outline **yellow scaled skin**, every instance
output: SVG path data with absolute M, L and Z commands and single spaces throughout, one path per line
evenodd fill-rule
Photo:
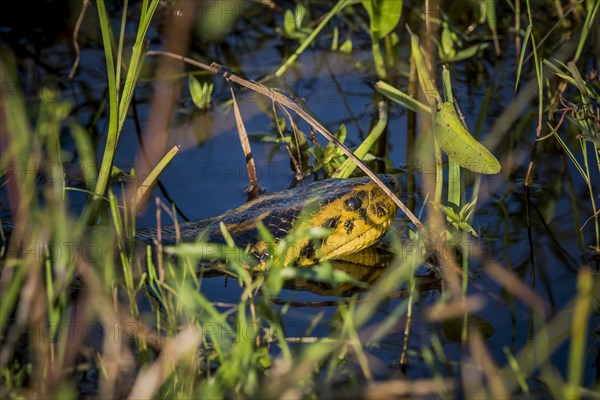
M 396 214 L 397 206 L 374 182 L 367 178 L 331 179 L 260 197 L 232 211 L 211 219 L 180 224 L 177 236 L 182 242 L 198 241 L 216 243 L 225 243 L 218 225 L 222 222 L 238 247 L 246 250 L 258 258 L 260 269 L 270 258 L 268 252 L 269 246 L 261 238 L 256 227 L 260 221 L 270 232 L 277 241 L 285 239 L 287 247 L 286 257 L 283 261 L 285 265 L 311 265 L 323 260 L 331 260 L 355 253 L 370 246 L 385 234 Z M 325 238 L 309 239 L 306 234 L 288 236 L 291 231 L 308 233 L 309 228 L 324 228 L 332 232 Z M 379 176 L 397 195 L 400 191 L 400 185 L 397 179 L 389 174 Z M 162 232 L 163 243 L 176 242 L 174 227 L 163 227 Z M 288 238 L 293 236 L 297 238 L 293 243 Z
M 332 229 L 331 234 L 312 246 L 308 239 L 294 244 L 294 247 L 298 249 L 298 254 L 292 254 L 288 262 L 295 261 L 297 265 L 310 265 L 322 260 L 330 260 L 358 252 L 370 246 L 386 233 L 394 218 L 398 207 L 376 184 L 370 181 L 356 186 L 351 191 L 328 204 L 320 207 L 305 220 L 301 222 L 297 228 L 322 227 Z M 352 208 L 360 202 L 360 206 L 356 210 Z M 311 252 L 314 247 L 314 254 Z

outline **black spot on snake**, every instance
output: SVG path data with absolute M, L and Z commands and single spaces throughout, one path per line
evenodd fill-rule
M 347 235 L 350 235 L 352 232 L 354 228 L 354 220 L 349 219 L 344 222 L 344 228 Z
M 323 223 L 323 227 L 325 228 L 332 229 L 336 229 L 339 224 L 341 217 L 340 215 L 337 216 L 329 218 Z

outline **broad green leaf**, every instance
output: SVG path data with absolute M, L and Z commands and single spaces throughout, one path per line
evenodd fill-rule
M 441 149 L 450 157 L 454 159 L 460 166 L 475 172 L 486 174 L 495 174 L 500 172 L 501 168 L 500 164 L 496 158 L 482 145 L 474 139 L 462 124 L 451 102 L 445 102 L 437 106 L 439 107 L 434 118 L 434 136 Z
M 374 39 L 377 40 L 387 35 L 395 28 L 401 17 L 403 0 L 363 0 L 362 3 L 369 15 L 370 19 L 370 27 L 371 33 Z

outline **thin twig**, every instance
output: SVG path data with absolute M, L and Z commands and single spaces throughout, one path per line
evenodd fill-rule
M 73 45 L 76 53 L 76 57 L 70 72 L 68 76 L 69 80 L 73 79 L 74 76 L 79 64 L 80 60 L 80 48 L 78 43 L 78 39 L 79 33 L 85 14 L 90 3 L 89 0 L 84 0 L 79 16 L 74 29 L 73 36 Z
M 300 142 L 298 139 L 298 131 L 296 125 L 293 120 L 289 112 L 283 107 L 279 107 L 286 116 L 290 123 L 292 129 L 293 137 L 296 143 L 297 154 L 298 158 L 294 156 L 290 147 L 284 140 L 285 139 L 284 135 L 279 126 L 278 121 L 277 113 L 276 102 L 272 102 L 273 111 L 275 118 L 277 130 L 283 142 L 284 146 L 290 157 L 293 167 L 295 171 L 295 179 L 299 182 L 302 178 L 301 149 Z
M 402 368 L 406 368 L 407 363 L 408 359 L 408 354 L 409 340 L 411 331 L 413 310 L 413 300 L 415 289 L 415 277 L 412 273 L 410 280 L 410 284 L 406 322 L 404 333 L 402 354 L 400 360 L 400 364 Z

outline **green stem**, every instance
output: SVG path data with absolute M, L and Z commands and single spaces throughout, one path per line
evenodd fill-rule
M 379 119 L 378 121 L 369 134 L 361 144 L 354 152 L 357 157 L 362 160 L 384 131 L 387 125 L 388 119 L 388 104 L 384 101 L 379 101 Z M 334 178 L 346 178 L 350 176 L 357 167 L 355 163 L 350 159 L 346 159 L 342 165 L 336 170 L 332 176 Z
M 434 203 L 441 204 L 443 184 L 443 170 L 442 153 L 440 148 L 434 138 L 431 139 L 434 143 L 435 168 L 436 172 L 435 176 L 436 182 L 435 180 Z
M 533 54 L 535 67 L 536 71 L 536 75 L 538 86 L 538 125 L 536 131 L 536 136 L 539 137 L 541 132 L 542 126 L 543 104 L 543 86 L 541 64 L 540 60 L 537 53 L 537 46 L 534 33 L 532 29 L 531 37 Z M 529 22 L 529 26 L 533 27 L 532 15 L 530 1 L 526 0 L 527 9 Z
M 323 28 L 324 28 L 331 18 L 344 8 L 347 4 L 347 0 L 340 0 L 333 8 L 323 19 L 321 22 L 311 33 L 291 56 L 287 59 L 283 65 L 281 65 L 274 75 L 277 77 L 281 77 L 313 41 Z
M 453 158 L 449 157 L 448 183 L 448 202 L 454 204 L 459 207 L 461 206 L 461 186 L 460 171 L 460 167 Z
M 448 184 L 448 203 L 452 203 L 459 207 L 461 204 L 461 194 L 460 167 L 452 157 L 449 157 Z M 449 70 L 443 65 L 442 83 L 443 83 L 444 94 L 446 101 L 453 103 L 453 98 L 450 74 Z
M 94 221 L 97 217 L 101 201 L 107 190 L 111 173 L 117 145 L 137 81 L 145 52 L 144 41 L 150 22 L 160 0 L 154 0 L 148 5 L 144 1 L 136 39 L 128 69 L 125 83 L 119 100 L 119 88 L 120 74 L 116 69 L 120 69 L 120 65 L 115 66 L 112 52 L 110 23 L 103 0 L 98 0 L 97 5 L 106 60 L 109 97 L 109 124 L 106 144 L 94 191 L 95 195 L 89 212 L 83 214 L 88 217 L 88 222 Z M 120 60 L 124 30 L 122 29 L 119 45 L 118 60 Z
M 584 268 L 579 271 L 577 283 L 577 296 L 573 307 L 572 330 L 569 356 L 568 381 L 566 388 L 565 394 L 567 398 L 577 399 L 580 398 L 580 389 L 586 357 L 586 341 L 588 333 L 588 326 L 592 311 L 592 298 L 594 294 L 594 279 L 592 271 L 588 268 Z
M 584 162 L 586 182 L 590 196 L 595 227 L 596 247 L 596 251 L 600 253 L 600 235 L 598 211 L 596 207 L 594 196 L 593 186 L 591 182 L 591 173 L 589 167 L 588 152 L 587 145 L 587 141 L 583 139 L 580 139 L 580 143 L 582 147 L 582 151 Z M 597 149 L 595 146 L 596 155 L 597 157 Z
M 586 18 L 584 22 L 582 31 L 576 52 L 573 60 L 574 62 L 578 61 L 584 49 L 585 42 L 593 26 L 593 22 L 596 20 L 596 16 L 600 5 L 600 1 L 595 1 L 591 3 L 593 4 L 593 9 L 587 13 Z
M 119 127 L 118 132 L 121 132 L 133 94 L 145 55 L 145 38 L 151 21 L 160 0 L 153 0 L 146 11 L 140 21 L 136 38 L 132 51 L 132 55 L 129 66 L 124 87 L 119 106 Z
M 461 297 L 462 303 L 466 302 L 468 287 L 469 278 L 468 265 L 469 248 L 467 236 L 464 232 L 460 232 L 460 239 L 462 255 L 462 276 Z M 463 317 L 463 323 L 461 333 L 461 342 L 466 345 L 468 342 L 469 318 L 469 313 L 465 310 Z
M 375 68 L 379 79 L 387 79 L 387 75 L 384 60 L 382 56 L 378 39 L 371 34 L 372 44 L 372 50 Z
M 94 191 L 95 194 L 92 205 L 92 213 L 91 218 L 95 219 L 100 204 L 101 198 L 105 194 L 107 187 L 112 167 L 118 139 L 118 122 L 119 116 L 115 69 L 111 45 L 111 40 L 110 25 L 104 2 L 104 0 L 98 0 L 97 5 L 106 60 L 109 97 L 109 123 L 107 140 L 98 177 Z
M 118 91 L 120 87 L 121 71 L 122 55 L 125 32 L 126 20 L 128 4 L 128 0 L 125 0 L 122 15 L 120 33 L 117 53 L 116 72 L 116 87 Z

